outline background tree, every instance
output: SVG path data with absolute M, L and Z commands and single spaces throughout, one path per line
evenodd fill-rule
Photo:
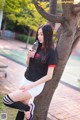
M 50 4 L 49 5 L 49 13 L 52 14 L 56 14 L 57 10 L 57 1 L 55 0 L 49 0 Z M 50 22 L 49 20 L 49 23 L 54 27 L 55 27 L 55 23 L 54 22 Z
M 1 29 L 2 22 L 3 16 L 3 12 L 4 4 L 5 0 L 0 0 L 0 31 Z
M 27 32 L 25 28 L 25 32 L 26 31 L 28 35 L 27 43 L 28 45 L 29 39 L 29 38 L 31 34 L 32 31 L 36 31 L 38 26 L 41 24 L 45 24 L 46 22 L 46 20 L 39 14 L 34 6 L 31 1 L 32 0 L 26 0 L 28 1 L 24 0 L 14 0 L 16 1 L 8 0 L 9 1 L 5 0 L 4 15 L 4 23 L 3 30 L 7 29 L 6 28 L 6 23 L 9 24 L 9 21 L 13 21 L 13 23 L 16 23 L 18 25 L 28 26 L 29 28 Z M 47 5 L 48 3 L 49 2 L 45 3 L 47 2 L 42 2 L 42 6 L 44 7 L 47 12 L 48 8 Z
M 37 0 L 33 0 L 33 2 L 38 12 L 46 19 L 51 22 L 56 23 L 61 23 L 62 29 L 57 46 L 56 48 L 58 53 L 58 63 L 56 68 L 54 72 L 54 74 L 52 80 L 47 82 L 42 93 L 43 94 L 40 94 L 37 98 L 36 96 L 35 102 L 36 106 L 35 113 L 33 119 L 34 120 L 47 120 L 47 115 L 49 106 L 53 95 L 57 87 L 63 72 L 70 55 L 72 50 L 77 42 L 78 40 L 79 42 L 80 32 L 80 28 L 78 28 L 77 21 L 77 15 L 80 11 L 80 4 L 78 4 L 74 5 L 74 0 L 63 0 L 62 1 L 63 14 L 61 16 L 57 15 L 52 15 L 46 12 L 45 11 L 41 6 L 40 4 Z M 66 1 L 66 3 L 64 2 Z
M 43 25 L 46 21 L 37 11 L 34 6 L 31 2 L 31 0 L 26 0 L 28 1 L 24 0 L 14 0 L 16 1 L 8 0 L 9 1 L 5 0 L 4 15 L 4 17 L 14 22 L 15 24 L 15 21 L 18 25 L 22 25 L 30 27 L 30 29 L 33 29 L 35 31 L 37 29 L 38 25 L 39 24 L 43 23 Z M 42 6 L 47 10 L 47 4 L 43 3 L 42 2 Z

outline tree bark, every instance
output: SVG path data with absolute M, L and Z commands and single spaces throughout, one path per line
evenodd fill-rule
M 76 13 L 80 12 L 80 3 L 75 5 L 74 5 L 73 9 L 73 13 L 78 14 Z
M 57 23 L 61 23 L 63 17 L 62 16 L 54 15 L 47 13 L 40 5 L 36 0 L 32 0 L 34 5 L 35 5 L 35 6 L 37 10 L 43 17 L 49 21 L 56 23 L 57 21 Z
M 74 36 L 74 40 L 71 50 L 71 52 L 70 55 L 78 43 L 80 39 L 80 31 L 79 27 L 76 31 L 75 38 Z
M 58 37 L 60 37 L 58 42 L 57 46 L 56 50 L 57 48 L 58 60 L 57 67 L 55 68 L 52 80 L 51 80 L 47 82 L 46 83 L 43 91 L 40 95 L 36 97 L 34 101 L 36 106 L 36 108 L 34 112 L 34 115 L 33 120 L 47 120 L 47 116 L 50 103 L 53 95 L 59 83 L 61 77 L 65 68 L 67 62 L 71 53 L 71 52 L 75 39 L 74 40 L 77 28 L 77 23 L 76 16 L 71 12 L 71 8 L 72 4 L 71 5 L 67 5 L 68 7 L 68 11 L 65 5 L 63 5 L 64 12 L 62 13 L 64 13 L 63 16 L 63 21 L 61 21 L 62 28 L 61 35 Z M 54 20 L 53 21 L 54 23 Z
M 53 79 L 51 81 L 47 82 L 41 95 L 36 98 L 35 101 L 36 107 L 34 116 L 33 120 L 47 120 L 47 115 L 49 106 L 53 95 L 57 87 L 63 72 L 66 64 L 69 57 L 70 51 L 71 51 L 71 47 L 73 43 L 74 39 L 73 40 L 76 30 L 75 26 L 74 25 L 74 30 L 72 35 L 68 37 L 68 35 L 67 37 L 65 33 L 64 35 L 65 31 L 63 28 L 62 35 L 61 34 L 60 39 L 57 46 L 58 56 L 58 62 L 57 67 L 54 72 Z
M 50 10 L 49 8 L 49 13 L 53 15 L 56 15 L 57 1 L 55 0 L 49 0 L 50 4 L 49 6 Z M 54 22 L 50 22 L 49 20 L 49 22 L 53 27 L 54 29 L 55 23 Z
M 28 37 L 26 43 L 26 50 L 27 48 L 29 43 L 31 32 L 31 30 L 29 30 Z
M 6 29 L 7 22 L 6 17 L 5 19 L 2 31 L 1 38 L 4 39 L 5 37 L 4 38 L 4 33 Z

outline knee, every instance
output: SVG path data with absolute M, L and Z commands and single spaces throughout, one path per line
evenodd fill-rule
M 23 100 L 25 101 L 21 101 L 22 103 L 27 104 L 28 104 L 29 101 L 27 100 Z
M 6 100 L 6 96 L 4 96 L 2 100 L 2 101 L 6 106 L 7 101 Z
M 10 97 L 7 95 L 3 97 L 2 102 L 5 103 L 3 104 L 7 106 L 13 103 L 13 101 L 11 101 Z

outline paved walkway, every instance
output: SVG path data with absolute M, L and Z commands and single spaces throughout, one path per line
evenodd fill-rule
M 59 84 L 52 99 L 49 110 L 48 118 L 50 118 L 50 120 L 80 120 L 80 92 L 75 90 L 60 83 Z M 7 93 L 11 91 L 13 91 L 17 88 L 18 90 L 19 83 L 20 81 L 23 76 L 24 72 L 26 68 L 26 67 L 19 64 L 4 57 L 0 56 L 0 63 L 2 63 L 9 66 L 8 67 L 6 70 L 8 75 L 9 76 L 5 79 L 0 78 L 0 90 L 2 94 Z M 21 49 L 25 47 L 25 44 L 21 42 L 17 41 L 5 40 L 0 40 L 0 48 L 3 47 L 11 48 L 16 49 Z

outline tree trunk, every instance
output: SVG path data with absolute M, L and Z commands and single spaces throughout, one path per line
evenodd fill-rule
M 66 19 L 62 24 L 62 32 L 57 46 L 58 58 L 58 62 L 57 67 L 54 72 L 53 79 L 47 82 L 42 93 L 42 94 L 37 97 L 36 97 L 35 101 L 36 107 L 34 115 L 33 120 L 47 120 L 47 115 L 50 103 L 53 95 L 57 87 L 63 72 L 66 64 L 68 60 L 70 53 L 72 45 L 74 41 L 74 37 L 76 32 L 76 17 L 72 15 L 71 15 L 67 24 L 66 23 Z M 70 29 L 70 35 L 69 33 L 68 29 L 69 31 Z
M 49 0 L 50 2 L 49 9 L 50 7 L 49 12 L 50 14 L 54 14 L 55 16 L 56 12 L 57 2 L 56 0 Z M 54 22 L 53 22 L 48 21 L 54 28 L 55 24 Z
M 7 23 L 6 19 L 5 19 L 2 31 L 1 38 L 4 39 L 4 34 L 6 27 Z
M 4 11 L 0 10 L 0 31 L 1 29 L 3 16 L 3 12 Z
M 56 68 L 55 68 L 52 80 L 51 80 L 47 82 L 46 83 L 43 91 L 40 95 L 36 97 L 34 101 L 36 105 L 36 108 L 34 112 L 33 120 L 47 120 L 47 115 L 50 103 L 53 95 L 57 87 L 63 72 L 67 62 L 71 53 L 71 49 L 72 49 L 76 39 L 75 38 L 75 34 L 77 30 L 77 12 L 75 15 L 73 11 L 78 11 L 80 10 L 79 8 L 74 10 L 74 6 L 73 4 L 74 0 L 70 0 L 71 2 L 71 4 L 62 4 L 63 10 L 63 15 L 59 17 L 60 16 L 51 15 L 50 14 L 48 15 L 40 6 L 36 1 L 37 0 L 33 0 L 35 6 L 38 11 L 42 16 L 48 20 L 52 21 L 50 22 L 56 22 L 54 23 L 58 22 L 61 23 L 62 27 L 61 35 L 59 36 L 59 40 L 57 46 L 58 59 L 58 63 Z M 62 0 L 63 3 L 66 0 Z M 50 15 L 51 16 L 51 20 L 50 17 Z
M 28 36 L 26 44 L 26 50 L 29 43 L 31 32 L 31 30 L 29 30 Z

